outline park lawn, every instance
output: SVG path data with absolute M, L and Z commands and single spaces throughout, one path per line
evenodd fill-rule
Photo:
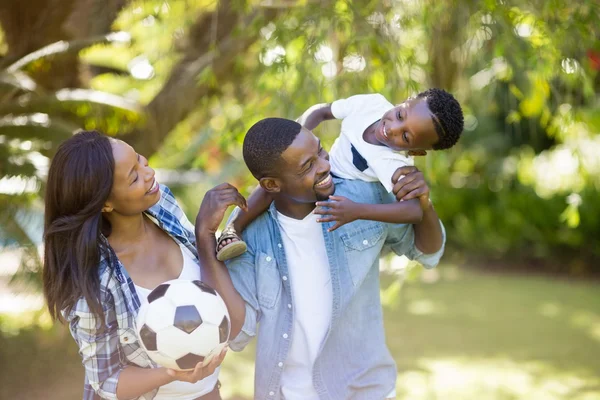
M 486 273 L 445 265 L 421 275 L 419 279 L 401 284 L 395 276 L 385 274 L 382 279 L 382 298 L 384 302 L 387 341 L 399 367 L 397 387 L 398 398 L 404 400 L 472 399 L 509 400 L 518 399 L 537 400 L 587 400 L 600 399 L 600 284 L 596 282 L 572 281 L 548 277 Z M 17 336 L 0 336 L 0 399 L 79 399 L 83 376 L 74 344 L 66 332 L 57 328 L 47 331 L 30 329 Z M 230 400 L 248 400 L 252 398 L 253 372 L 253 346 L 242 353 L 230 351 L 222 367 L 221 376 L 223 398 Z
M 398 399 L 407 400 L 511 400 L 515 399 L 540 400 L 585 400 L 600 399 L 600 283 L 576 282 L 548 277 L 484 273 L 446 265 L 422 274 L 420 279 L 400 284 L 397 278 L 388 275 L 382 276 L 382 285 L 387 341 L 399 369 L 397 385 Z M 237 354 L 229 354 L 221 374 L 224 394 L 232 400 L 252 399 L 252 350 Z

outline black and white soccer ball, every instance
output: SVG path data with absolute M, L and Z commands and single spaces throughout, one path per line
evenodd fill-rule
M 148 295 L 148 301 L 139 310 L 136 329 L 140 342 L 152 360 L 161 366 L 178 370 L 189 370 L 195 368 L 198 362 L 206 364 L 225 347 L 228 341 L 230 332 L 230 319 L 225 303 L 215 290 L 201 281 L 195 280 L 172 280 L 158 286 Z

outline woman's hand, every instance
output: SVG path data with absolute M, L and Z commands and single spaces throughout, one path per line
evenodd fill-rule
M 230 205 L 234 205 L 238 206 L 245 211 L 247 211 L 247 204 L 245 199 L 238 191 L 235 187 L 227 183 L 223 183 L 210 190 L 206 193 L 202 202 L 196 220 L 196 231 L 207 233 L 214 235 L 223 219 L 226 210 Z
M 189 371 L 179 371 L 171 369 L 167 369 L 167 374 L 175 380 L 183 381 L 191 383 L 195 383 L 213 374 L 218 366 L 221 364 L 224 359 L 228 349 L 228 347 L 225 347 L 220 354 L 214 357 L 209 363 L 202 367 L 203 362 L 199 362 L 193 370 Z
M 348 223 L 352 222 L 357 219 L 360 219 L 360 214 L 362 209 L 362 205 L 352 201 L 342 196 L 329 196 L 330 201 L 322 201 L 316 202 L 317 207 L 313 212 L 320 215 L 325 216 L 316 220 L 319 222 L 327 222 L 336 221 L 336 224 L 327 231 L 331 232 Z M 322 208 L 327 206 L 327 209 Z

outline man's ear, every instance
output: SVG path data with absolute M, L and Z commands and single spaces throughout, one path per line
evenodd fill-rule
M 271 194 L 275 194 L 280 192 L 281 191 L 281 187 L 279 179 L 271 177 L 264 177 L 259 180 L 259 182 L 260 186 L 267 192 Z
M 427 154 L 428 153 L 424 150 L 409 150 L 408 153 L 409 156 L 426 156 Z

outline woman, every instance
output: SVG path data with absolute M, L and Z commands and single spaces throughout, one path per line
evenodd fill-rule
M 92 130 L 75 134 L 60 146 L 50 166 L 46 191 L 44 244 L 45 248 L 43 277 L 45 297 L 53 319 L 69 323 L 70 330 L 79 347 L 86 374 L 84 399 L 220 399 L 217 382 L 218 366 L 223 360 L 226 350 L 204 367 L 199 363 L 193 371 L 181 372 L 160 367 L 151 361 L 138 342 L 135 327 L 137 312 L 151 290 L 162 282 L 176 278 L 201 279 L 219 292 L 227 305 L 231 319 L 231 338 L 236 337 L 244 320 L 244 303 L 235 290 L 224 265 L 215 259 L 215 232 L 228 206 L 233 204 L 246 208 L 245 200 L 233 186 L 223 184 L 207 192 L 198 213 L 195 232 L 168 188 L 156 183 L 154 170 L 148 166 L 147 160 L 122 141 L 110 138 Z

